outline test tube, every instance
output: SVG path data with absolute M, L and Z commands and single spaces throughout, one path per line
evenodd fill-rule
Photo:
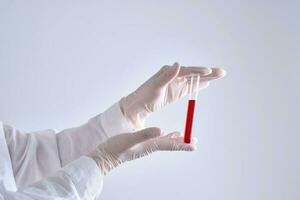
M 198 76 L 191 76 L 190 82 L 188 84 L 188 91 L 189 97 L 188 102 L 186 119 L 184 135 L 184 143 L 191 143 L 192 133 L 193 124 L 196 102 L 198 95 L 199 86 L 200 80 L 200 75 L 196 75 Z

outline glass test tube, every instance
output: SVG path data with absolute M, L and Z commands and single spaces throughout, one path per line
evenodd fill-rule
M 198 76 L 191 76 L 190 81 L 188 85 L 188 92 L 189 96 L 188 103 L 187 111 L 185 128 L 184 135 L 184 142 L 187 143 L 191 143 L 192 133 L 193 124 L 196 102 L 198 95 L 199 86 L 200 80 L 200 75 L 196 75 Z

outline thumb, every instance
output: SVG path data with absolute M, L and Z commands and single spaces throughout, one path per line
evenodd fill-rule
M 180 67 L 179 63 L 175 62 L 172 66 L 164 65 L 158 73 L 158 75 L 154 81 L 154 85 L 157 87 L 163 87 L 170 83 L 171 82 L 176 78 L 179 73 L 180 69 Z
M 161 129 L 156 127 L 151 127 L 153 128 L 148 128 L 132 133 L 129 135 L 128 136 L 127 141 L 124 147 L 124 148 L 128 149 L 137 144 L 144 142 L 153 138 L 159 137 L 162 133 Z

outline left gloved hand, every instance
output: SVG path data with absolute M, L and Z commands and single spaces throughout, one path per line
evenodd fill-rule
M 191 83 L 191 76 L 200 76 L 199 90 L 205 88 L 209 85 L 209 81 L 220 78 L 225 76 L 225 71 L 219 68 L 193 67 L 185 67 L 181 66 L 177 63 L 175 63 L 171 66 L 166 65 L 162 67 L 160 71 L 143 84 L 135 91 L 122 99 L 120 105 L 123 112 L 126 118 L 138 129 L 143 128 L 145 118 L 152 112 L 156 111 L 170 103 L 178 100 L 188 94 L 188 88 Z M 197 84 L 193 84 L 194 87 Z
M 191 144 L 187 144 L 183 142 L 183 139 L 178 132 L 175 132 L 164 135 L 160 129 L 155 127 L 145 129 L 132 133 L 126 133 L 114 136 L 109 139 L 103 143 L 98 145 L 98 147 L 87 155 L 93 159 L 99 167 L 104 176 L 110 172 L 110 171 L 123 163 L 129 161 L 145 156 L 157 151 L 195 151 L 197 141 L 194 137 Z

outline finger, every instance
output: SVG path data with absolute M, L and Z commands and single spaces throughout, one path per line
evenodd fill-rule
M 221 78 L 225 76 L 226 75 L 226 71 L 224 69 L 218 68 L 212 68 L 212 72 L 211 73 L 206 75 L 202 75 L 200 78 L 200 81 L 208 81 Z M 194 77 L 194 74 L 189 75 L 191 76 L 187 76 L 183 77 L 187 80 L 190 80 L 193 75 Z
M 180 137 L 180 133 L 178 132 L 173 132 L 167 135 L 166 136 L 166 137 L 171 138 L 175 138 Z
M 154 82 L 153 84 L 157 87 L 163 87 L 170 83 L 172 81 L 176 78 L 180 70 L 180 66 L 177 62 L 172 65 L 173 66 L 169 66 L 167 65 L 162 67 L 158 74 L 153 77 L 155 77 Z
M 193 66 L 185 67 L 181 66 L 180 73 L 179 71 L 178 77 L 182 77 L 194 75 L 198 75 L 203 76 L 208 75 L 212 73 L 212 70 L 210 68 L 204 67 L 199 67 L 201 66 L 197 67 Z
M 194 140 L 189 144 L 184 143 L 183 141 L 183 137 L 178 137 L 176 138 L 168 138 L 166 139 L 162 138 L 158 138 L 155 140 L 157 149 L 155 150 L 164 151 L 192 151 L 196 149 L 196 141 Z
M 198 87 L 198 91 L 206 88 L 211 84 L 207 81 L 202 81 L 204 82 L 200 82 Z M 197 88 L 196 86 L 196 82 L 193 83 L 192 92 L 195 92 Z
M 209 81 L 218 79 L 223 77 L 226 76 L 226 71 L 224 69 L 218 68 L 212 68 L 212 73 L 208 75 L 201 77 L 201 81 Z
M 187 78 L 187 84 L 189 84 L 185 87 L 191 88 L 190 87 L 192 84 L 192 92 L 195 92 L 197 88 L 197 80 L 193 79 L 193 83 L 191 84 L 191 78 Z M 198 86 L 198 90 L 201 90 L 206 88 L 210 85 L 209 81 L 202 81 L 202 79 L 201 79 Z
M 133 146 L 140 143 L 144 142 L 153 138 L 155 138 L 161 136 L 162 132 L 161 129 L 160 129 L 156 127 L 151 127 L 153 128 L 147 128 L 140 131 L 136 132 L 133 133 L 128 135 L 127 141 L 125 145 L 126 146 L 125 149 L 131 148 Z
M 192 151 L 196 150 L 196 145 L 194 144 L 187 144 L 176 141 L 170 141 L 168 145 L 166 145 L 165 143 L 164 148 L 160 148 L 157 150 L 164 151 Z
M 183 137 L 180 136 L 178 131 L 167 135 L 150 140 L 146 142 L 141 145 L 137 145 L 130 149 L 127 154 L 127 157 L 129 157 L 132 159 L 138 158 L 143 156 L 148 155 L 156 151 L 191 151 L 196 150 L 196 146 L 197 140 L 193 138 L 191 143 L 186 145 L 183 141 Z
M 185 143 L 184 142 L 184 137 L 179 135 L 179 136 L 175 138 L 173 137 L 172 139 L 177 141 L 178 143 L 182 143 L 187 144 Z M 190 140 L 192 141 L 188 144 L 192 144 L 196 145 L 198 143 L 198 139 L 195 137 L 194 137 Z
M 195 137 L 193 137 L 191 143 L 196 145 L 198 143 L 198 139 Z

